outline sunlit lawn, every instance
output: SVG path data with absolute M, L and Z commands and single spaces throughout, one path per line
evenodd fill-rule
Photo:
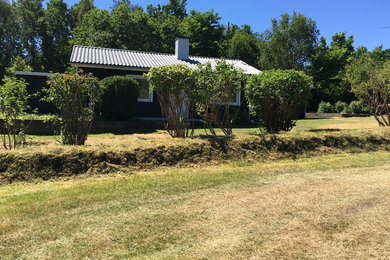
M 154 171 L 79 178 L 32 183 L 18 183 L 0 186 L 0 259 L 105 259 L 109 258 L 162 259 L 369 259 L 386 259 L 390 254 L 390 164 L 388 151 L 362 154 L 343 154 L 274 162 L 237 162 L 219 165 L 176 169 L 172 168 L 158 169 Z

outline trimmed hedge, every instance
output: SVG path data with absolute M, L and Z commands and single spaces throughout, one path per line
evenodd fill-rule
M 100 102 L 96 110 L 97 115 L 99 119 L 110 121 L 126 121 L 134 117 L 135 115 L 139 91 L 138 82 L 131 78 L 127 76 L 110 76 L 112 77 L 107 77 L 100 81 L 100 83 L 104 89 L 104 93 Z

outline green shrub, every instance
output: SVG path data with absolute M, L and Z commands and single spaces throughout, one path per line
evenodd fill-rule
M 319 105 L 318 110 L 317 112 L 320 113 L 333 113 L 337 112 L 336 109 L 331 103 L 322 101 Z
M 139 91 L 138 86 L 138 82 L 131 78 L 127 76 L 110 76 L 112 77 L 107 77 L 100 81 L 100 85 L 104 90 L 101 100 L 97 107 L 96 112 L 102 119 L 107 120 L 127 121 L 135 116 L 137 100 Z
M 193 112 L 191 108 L 194 103 L 193 86 L 195 82 L 194 71 L 185 65 L 171 65 L 169 66 L 155 67 L 150 69 L 148 73 L 144 74 L 149 82 L 152 88 L 156 93 L 159 101 L 162 114 L 166 119 L 165 124 L 165 128 L 172 137 L 184 138 L 189 136 L 193 136 L 194 130 L 194 126 L 188 122 L 193 122 Z M 193 129 L 190 131 L 190 126 Z
M 30 96 L 27 91 L 27 83 L 22 79 L 19 80 L 13 77 L 6 77 L 4 80 L 4 84 L 0 86 L 0 114 L 2 118 L 0 129 L 2 137 L 3 147 L 10 150 L 18 146 L 22 146 L 26 143 L 25 132 L 26 128 L 23 124 L 23 121 L 19 120 L 22 116 L 26 114 L 26 110 L 29 109 L 28 100 Z
M 240 108 L 231 109 L 231 105 L 232 99 L 235 100 L 237 92 L 241 91 L 241 82 L 244 78 L 243 72 L 232 65 L 224 61 L 218 61 L 214 67 L 209 63 L 203 65 L 199 65 L 195 74 L 196 76 L 196 82 L 194 91 L 196 100 L 196 108 L 197 112 L 202 118 L 208 130 L 214 135 L 216 135 L 214 128 L 214 126 L 219 127 L 224 134 L 228 136 L 233 135 L 233 121 Z
M 311 78 L 302 72 L 293 70 L 272 70 L 268 71 L 265 71 L 260 74 L 251 76 L 245 88 L 245 93 L 251 113 L 255 116 L 263 120 L 268 133 L 269 132 L 290 131 L 295 124 L 295 120 L 304 109 L 307 103 L 310 93 Z
M 351 110 L 350 106 L 346 106 L 340 114 L 343 115 L 349 115 L 353 114 L 352 110 Z
M 335 104 L 335 108 L 338 113 L 340 113 L 349 105 L 345 102 L 339 101 Z
M 61 116 L 55 120 L 60 126 L 60 135 L 62 144 L 71 145 L 84 145 L 90 130 L 94 113 L 94 108 L 100 97 L 102 92 L 102 88 L 99 85 L 98 79 L 91 74 L 86 74 L 75 72 L 68 74 L 61 74 L 57 73 L 51 76 L 48 81 L 48 88 L 42 89 L 47 95 L 42 99 L 53 104 L 54 104 L 59 111 Z
M 352 101 L 349 105 L 348 107 L 350 111 L 354 114 L 368 114 L 369 112 L 366 107 L 363 101 L 359 100 L 360 101 Z

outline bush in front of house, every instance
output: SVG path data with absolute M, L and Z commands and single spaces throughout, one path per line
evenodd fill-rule
M 218 61 L 213 68 L 210 63 L 199 65 L 198 69 L 195 73 L 196 82 L 194 92 L 195 101 L 197 113 L 201 116 L 205 124 L 205 129 L 209 130 L 211 134 L 216 135 L 214 127 L 219 127 L 223 134 L 229 136 L 233 135 L 233 126 L 235 118 L 238 116 L 240 104 L 235 109 L 231 109 L 232 105 L 232 100 L 236 100 L 237 93 L 241 90 L 241 83 L 244 79 L 244 75 L 242 70 L 236 68 L 231 64 L 229 64 L 225 61 Z
M 60 117 L 57 117 L 55 121 L 60 125 L 60 143 L 67 145 L 84 145 L 90 130 L 93 118 L 95 105 L 99 100 L 102 93 L 102 89 L 97 78 L 90 73 L 88 75 L 81 72 L 69 72 L 69 74 L 63 74 L 57 73 L 51 76 L 47 83 L 49 87 L 42 90 L 47 94 L 43 99 L 44 101 L 52 103 L 60 112 Z
M 172 65 L 168 66 L 156 67 L 150 69 L 148 73 L 144 74 L 149 82 L 151 87 L 157 95 L 163 117 L 166 118 L 165 124 L 165 128 L 172 137 L 176 137 L 183 138 L 193 136 L 194 130 L 194 126 L 190 124 L 193 122 L 193 108 L 194 101 L 193 86 L 195 82 L 194 71 L 185 65 Z
M 10 150 L 15 148 L 19 146 L 23 146 L 26 142 L 25 133 L 26 127 L 23 123 L 23 120 L 20 120 L 21 117 L 26 114 L 26 110 L 29 109 L 28 100 L 31 96 L 27 91 L 27 84 L 24 79 L 17 79 L 13 77 L 6 77 L 4 80 L 4 84 L 0 86 L 0 115 L 2 119 L 0 126 L 0 133 L 2 137 L 2 143 L 4 148 Z
M 335 107 L 336 106 L 333 106 L 330 102 L 326 102 L 322 101 L 323 102 L 320 102 L 317 112 L 320 113 L 336 113 L 337 111 Z
M 121 121 L 125 121 L 130 119 L 134 117 L 136 110 L 136 106 L 138 98 L 139 90 L 137 81 L 127 76 L 110 76 L 112 77 L 107 77 L 100 81 L 100 84 L 104 91 L 100 101 L 97 106 L 96 113 L 100 118 L 104 120 Z
M 281 131 L 288 131 L 292 129 L 295 124 L 295 120 L 304 109 L 308 101 L 310 94 L 310 86 L 313 79 L 302 72 L 293 70 L 269 70 L 257 75 L 251 75 L 245 88 L 245 93 L 251 113 L 255 116 L 263 120 L 268 133 L 275 133 Z

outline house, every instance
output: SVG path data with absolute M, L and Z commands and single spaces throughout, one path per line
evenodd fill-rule
M 87 72 L 91 72 L 92 74 L 100 79 L 110 76 L 117 75 L 126 75 L 131 77 L 138 81 L 140 86 L 140 90 L 136 110 L 136 117 L 147 119 L 159 119 L 162 117 L 159 103 L 156 94 L 151 91 L 148 83 L 143 75 L 153 67 L 180 64 L 186 65 L 192 68 L 197 68 L 197 64 L 205 64 L 209 62 L 213 67 L 220 58 L 215 58 L 192 56 L 189 55 L 189 39 L 177 39 L 175 45 L 175 54 L 160 53 L 117 49 L 74 45 L 70 59 L 70 65 Z M 30 94 L 34 94 L 40 91 L 46 84 L 47 79 L 53 73 L 41 72 L 29 72 L 17 71 L 15 76 L 25 79 L 29 85 L 28 90 Z M 37 108 L 40 114 L 52 113 L 56 112 L 52 105 L 42 101 L 40 96 L 34 96 L 28 103 L 33 109 Z M 226 59 L 225 61 L 241 69 L 247 74 L 258 74 L 260 71 L 240 60 L 234 59 Z M 240 106 L 244 98 L 243 91 L 235 94 L 235 98 L 232 102 L 232 106 Z
M 161 66 L 181 64 L 189 66 L 191 68 L 197 68 L 197 64 L 205 64 L 209 62 L 213 66 L 220 59 L 194 56 L 189 56 L 189 39 L 177 39 L 175 46 L 175 54 L 171 54 L 139 51 L 105 48 L 74 45 L 70 60 L 70 65 L 80 69 L 86 72 L 90 72 L 95 76 L 102 79 L 108 76 L 119 75 L 126 75 L 131 77 L 138 81 L 140 86 L 140 90 L 136 112 L 137 117 L 153 119 L 161 118 L 160 106 L 158 102 L 156 94 L 151 91 L 148 83 L 142 74 L 149 72 L 149 68 Z M 232 59 L 226 59 L 225 61 L 241 69 L 247 74 L 258 74 L 260 71 L 240 60 Z M 244 97 L 240 91 L 232 102 L 232 106 L 239 106 Z

